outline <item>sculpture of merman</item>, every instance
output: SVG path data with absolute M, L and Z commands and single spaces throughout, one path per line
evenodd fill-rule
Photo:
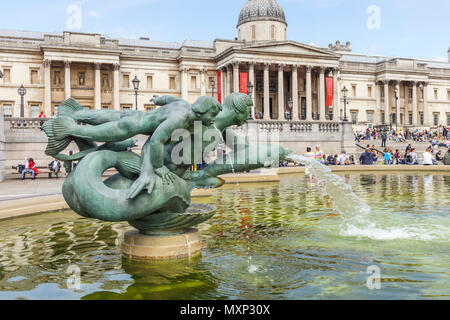
M 184 129 L 192 136 L 187 139 L 194 139 L 194 121 L 202 121 L 202 135 L 206 135 L 210 129 L 217 131 L 225 136 L 225 129 L 234 125 L 240 126 L 248 119 L 252 104 L 251 98 L 244 94 L 234 93 L 226 99 L 222 107 L 215 98 L 201 97 L 192 105 L 181 99 L 169 96 L 154 98 L 155 105 L 161 106 L 152 112 L 128 111 L 95 111 L 85 110 L 73 99 L 66 100 L 60 107 L 58 117 L 47 121 L 43 127 L 50 140 L 45 153 L 51 156 L 67 162 L 79 160 L 78 165 L 68 176 L 63 186 L 63 194 L 66 201 L 73 210 L 84 217 L 95 218 L 106 221 L 127 221 L 144 233 L 162 235 L 183 233 L 190 227 L 209 219 L 214 213 L 214 209 L 196 211 L 189 208 L 191 191 L 196 188 L 212 188 L 220 186 L 225 182 L 216 176 L 231 172 L 232 167 L 238 172 L 276 164 L 290 153 L 281 147 L 276 147 L 277 152 L 262 161 L 258 158 L 256 163 L 234 163 L 232 157 L 223 162 L 216 161 L 209 164 L 202 170 L 195 172 L 188 170 L 195 162 L 176 164 L 171 157 L 173 150 L 183 142 L 171 140 L 172 134 L 178 129 Z M 144 134 L 150 136 L 143 147 L 141 157 L 129 150 L 134 144 L 133 137 L 138 134 Z M 214 150 L 222 142 L 216 139 L 202 139 L 201 151 Z M 71 156 L 66 156 L 60 153 L 73 141 L 78 145 L 80 152 Z M 103 181 L 101 176 L 109 168 L 117 168 L 117 174 Z M 262 143 L 259 147 L 264 150 L 271 146 Z M 106 142 L 99 147 L 95 142 Z M 248 154 L 248 144 L 243 147 Z

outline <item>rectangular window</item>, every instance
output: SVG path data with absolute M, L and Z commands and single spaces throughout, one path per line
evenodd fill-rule
M 422 113 L 420 113 L 420 124 L 423 125 L 424 125 L 424 114 Z
M 256 29 L 255 25 L 252 25 L 251 28 L 251 37 L 252 41 L 256 40 Z
M 437 100 L 438 100 L 438 89 L 434 89 L 434 99 Z
M 450 126 L 450 114 L 447 114 L 447 126 Z
M 367 112 L 367 121 L 369 122 L 373 122 L 373 117 L 374 119 L 373 115 L 374 116 L 373 112 Z
M 109 110 L 109 106 L 105 105 L 103 107 L 102 105 L 102 110 Z
M 450 102 L 450 90 L 448 90 L 447 93 L 447 100 L 449 100 Z
M 145 106 L 144 104 L 144 109 L 146 112 L 150 112 L 154 110 L 155 110 L 155 106 L 146 104 Z
M 414 99 L 413 98 L 413 89 L 409 89 L 408 92 L 409 101 L 410 100 Z
M 10 83 L 11 81 L 11 74 L 10 69 L 4 69 L 3 72 L 4 78 L 3 76 L 4 80 L 4 83 Z
M 30 83 L 33 84 L 38 84 L 38 70 L 31 70 L 30 73 Z
M 273 24 L 271 27 L 271 40 L 275 40 L 275 27 Z
M 381 115 L 381 122 L 384 126 L 385 122 L 385 115 L 384 111 Z
M 380 97 L 383 98 L 384 98 L 384 90 L 380 89 Z
M 40 113 L 40 106 L 35 104 L 31 104 L 33 105 L 30 105 L 30 117 L 33 118 L 38 118 L 38 117 Z M 55 114 L 56 112 L 58 110 L 55 110 Z
M 147 76 L 147 89 L 152 89 L 153 87 L 153 77 L 151 76 Z
M 129 84 L 130 80 L 129 75 L 125 74 L 124 73 L 122 80 L 122 87 L 125 88 L 129 88 Z
M 355 124 L 357 123 L 357 111 L 351 111 L 351 115 L 352 123 Z
M 355 97 L 356 97 L 356 85 L 352 85 L 352 96 Z
M 368 86 L 368 97 L 372 97 L 372 86 Z
M 191 76 L 191 89 L 197 89 L 197 77 L 195 76 Z
M 408 116 L 409 118 L 409 125 L 412 125 L 413 123 L 413 114 L 411 113 L 410 112 Z
M 122 105 L 121 107 L 122 111 L 131 111 L 131 107 L 132 109 L 131 105 Z
M 58 114 L 59 107 L 60 106 L 56 105 L 54 107 L 54 114 L 53 115 L 57 116 Z
M 91 106 L 83 106 L 83 109 L 86 110 L 91 110 Z
M 174 90 L 176 89 L 175 84 L 175 77 L 173 76 L 171 76 L 169 80 L 169 89 Z
M 439 114 L 433 114 L 434 125 L 436 126 L 439 125 Z
M 12 117 L 12 109 L 13 105 L 11 104 L 3 104 L 3 108 L 2 106 L 4 117 L 6 118 L 8 118 Z

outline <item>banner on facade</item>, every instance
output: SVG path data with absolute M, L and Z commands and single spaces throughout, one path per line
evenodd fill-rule
M 217 73 L 217 82 L 216 80 L 217 86 L 218 98 L 219 103 L 223 103 L 222 98 L 222 91 L 221 80 L 222 82 L 221 75 L 221 70 L 218 70 Z
M 327 77 L 326 80 L 326 106 L 333 106 L 333 78 L 329 77 Z
M 248 83 L 248 73 L 240 73 L 240 93 L 248 94 L 248 87 L 247 89 Z

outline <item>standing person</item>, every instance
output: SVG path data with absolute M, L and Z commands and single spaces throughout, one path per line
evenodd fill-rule
M 371 148 L 367 148 L 364 153 L 362 153 L 359 159 L 360 164 L 363 165 L 373 165 L 374 154 L 373 153 L 370 149 Z
M 391 154 L 389 149 L 387 149 L 384 155 L 385 166 L 386 165 L 390 165 L 391 163 Z
M 395 163 L 396 164 L 398 165 L 399 163 L 400 153 L 399 149 L 396 149 L 396 151 L 394 155 Z
M 312 160 L 313 159 L 315 159 L 315 154 L 310 147 L 307 147 L 307 151 L 305 155 L 305 157 Z
M 316 145 L 315 149 L 316 147 L 315 159 L 321 163 L 322 164 L 324 164 L 324 154 L 321 150 L 320 145 Z
M 383 132 L 381 136 L 382 142 L 381 147 L 386 147 L 386 144 L 387 136 L 386 132 Z

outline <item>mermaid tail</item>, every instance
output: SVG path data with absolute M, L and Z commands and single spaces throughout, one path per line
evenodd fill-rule
M 45 153 L 50 156 L 53 156 L 58 154 L 65 149 L 71 143 L 74 138 L 70 136 L 72 126 L 76 124 L 74 120 L 70 118 L 65 117 L 61 118 L 51 119 L 45 122 L 42 127 L 48 138 L 48 144 Z
M 69 98 L 62 103 L 58 109 L 58 117 L 67 117 L 72 118 L 75 120 L 74 114 L 75 112 L 84 110 L 84 109 L 81 104 L 76 101 L 75 99 L 71 98 Z

